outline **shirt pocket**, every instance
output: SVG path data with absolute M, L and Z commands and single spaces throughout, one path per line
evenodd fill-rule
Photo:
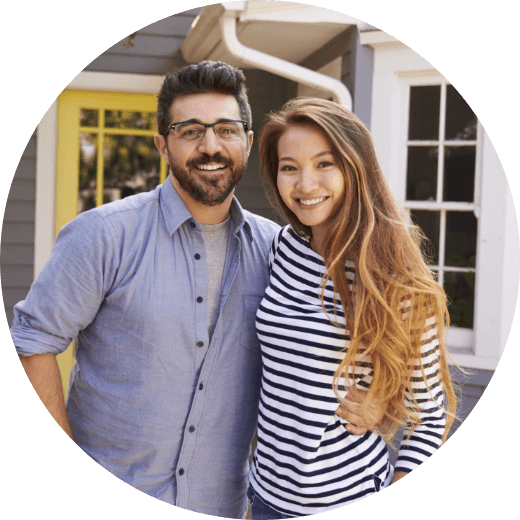
M 242 320 L 240 338 L 240 345 L 253 352 L 259 350 L 259 343 L 256 331 L 256 314 L 264 295 L 243 294 L 242 297 Z

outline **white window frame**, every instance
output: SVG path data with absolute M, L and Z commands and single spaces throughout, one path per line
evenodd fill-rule
M 457 332 L 450 334 L 451 352 L 456 362 L 463 367 L 492 370 L 496 368 L 507 339 L 513 318 L 519 277 L 518 257 L 520 250 L 518 243 L 518 231 L 512 198 L 505 174 L 495 151 L 487 134 L 479 123 L 477 142 L 477 153 L 475 187 L 475 203 L 478 215 L 477 256 L 473 340 L 470 348 L 456 347 L 466 342 L 457 338 Z M 404 202 L 406 175 L 406 145 L 407 139 L 409 88 L 411 84 L 421 85 L 436 84 L 446 81 L 444 77 L 415 52 L 382 31 L 360 33 L 361 43 L 374 48 L 374 67 L 372 91 L 371 131 L 374 137 L 381 167 L 392 191 L 400 201 Z
M 443 129 L 445 118 L 446 105 L 445 88 L 450 84 L 442 75 L 430 75 L 423 77 L 405 75 L 399 79 L 400 94 L 401 100 L 400 105 L 405 112 L 401 120 L 399 152 L 398 180 L 397 189 L 394 193 L 405 208 L 444 210 L 455 210 L 472 211 L 480 224 L 480 207 L 483 137 L 483 129 L 479 122 L 477 126 L 477 136 L 476 141 L 460 141 L 461 145 L 476 145 L 476 155 L 474 195 L 474 199 L 472 203 L 462 202 L 414 201 L 406 201 L 407 148 L 414 142 L 408 140 L 408 130 L 410 99 L 410 90 L 412 86 L 441 86 L 440 115 L 440 128 L 441 136 L 445 135 Z M 471 353 L 475 343 L 475 328 L 471 329 L 459 328 L 452 325 L 449 330 L 447 342 L 451 349 L 456 349 L 460 352 Z M 441 227 L 439 241 L 439 266 L 442 271 L 456 272 L 461 270 L 456 268 L 445 268 L 444 263 L 445 227 L 442 222 L 446 214 L 441 212 Z M 433 142 L 431 146 L 439 146 L 439 165 L 440 173 L 437 186 L 437 200 L 442 193 L 443 185 L 443 151 L 445 140 Z M 439 275 L 439 282 L 443 283 L 443 277 Z M 476 284 L 478 284 L 478 277 L 476 273 Z M 475 292 L 475 309 L 476 307 L 476 290 Z M 477 245 L 478 243 L 478 227 L 477 229 Z

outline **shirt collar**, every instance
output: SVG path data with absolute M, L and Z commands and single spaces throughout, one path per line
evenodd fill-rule
M 195 220 L 187 208 L 174 187 L 169 176 L 161 186 L 160 199 L 160 203 L 163 216 L 170 237 L 182 224 L 190 219 L 195 222 Z M 248 220 L 250 217 L 242 208 L 236 197 L 233 197 L 230 209 L 231 218 L 234 228 L 234 234 L 237 235 L 241 230 L 243 226 L 250 241 L 253 242 L 253 236 L 250 224 Z

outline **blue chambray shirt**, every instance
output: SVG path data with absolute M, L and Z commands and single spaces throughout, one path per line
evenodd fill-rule
M 169 179 L 154 191 L 130 197 L 83 213 L 61 229 L 49 260 L 25 299 L 16 305 L 11 333 L 19 355 L 63 352 L 75 337 L 75 364 L 70 377 L 67 413 L 77 444 L 110 472 L 143 492 L 180 507 L 212 515 L 239 518 L 245 513 L 249 449 L 256 429 L 261 371 L 260 347 L 254 329 L 256 311 L 268 282 L 268 252 L 278 225 L 242 209 L 235 198 L 232 203 L 230 231 L 222 285 L 220 315 L 210 344 L 208 340 L 206 300 L 207 290 L 205 249 L 200 226 L 184 205 Z

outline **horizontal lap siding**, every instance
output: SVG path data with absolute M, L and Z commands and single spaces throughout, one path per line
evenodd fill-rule
M 13 308 L 16 303 L 25 297 L 33 280 L 34 258 L 35 202 L 36 144 L 36 135 L 33 135 L 25 149 L 15 174 L 7 200 L 2 230 L 0 263 L 3 297 L 8 323 L 10 324 L 13 318 Z

